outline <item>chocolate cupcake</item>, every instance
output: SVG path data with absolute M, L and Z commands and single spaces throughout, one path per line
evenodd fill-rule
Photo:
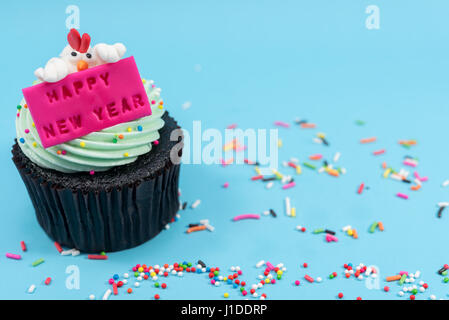
M 34 123 L 32 115 L 37 115 L 36 102 L 21 100 L 16 121 L 17 139 L 12 149 L 13 160 L 25 184 L 35 210 L 38 222 L 51 239 L 65 246 L 87 252 L 116 251 L 134 247 L 154 237 L 173 219 L 179 207 L 178 188 L 180 166 L 171 161 L 173 150 L 180 155 L 182 146 L 179 141 L 171 141 L 170 137 L 173 130 L 179 129 L 176 121 L 165 112 L 159 89 L 154 86 L 153 81 L 139 80 L 138 88 L 144 90 L 148 103 L 149 115 L 118 123 L 84 135 L 50 146 L 43 134 L 42 123 Z M 64 49 L 60 60 L 64 62 L 64 55 L 71 55 L 65 63 L 76 65 L 79 71 L 71 71 L 70 67 L 62 67 L 63 71 L 46 68 L 39 68 L 35 73 L 40 81 L 62 85 L 73 73 L 88 72 L 83 70 L 100 66 L 114 70 L 114 64 L 121 59 L 125 50 L 122 44 L 109 45 L 101 44 L 91 48 L 90 41 L 82 43 L 86 36 L 76 38 L 77 33 L 72 30 L 68 37 L 69 45 Z M 85 93 L 110 99 L 106 91 Z M 89 56 L 97 61 L 87 61 Z M 64 76 L 65 69 L 70 71 Z M 142 102 L 142 108 L 147 108 Z

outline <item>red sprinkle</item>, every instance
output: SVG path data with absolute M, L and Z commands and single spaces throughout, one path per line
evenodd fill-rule
M 45 285 L 49 285 L 50 284 L 52 279 L 49 277 L 47 279 L 46 277 L 45 284 Z
M 95 260 L 107 260 L 108 258 L 108 256 L 104 255 L 88 255 L 88 259 Z
M 27 249 L 26 245 L 24 241 L 22 241 L 20 242 L 21 246 L 23 252 L 24 250 L 24 252 L 28 250 Z
M 59 253 L 61 253 L 63 250 L 59 243 L 58 242 L 54 242 L 54 244 Z
M 314 281 L 314 279 L 308 275 L 305 275 L 304 277 L 308 282 L 313 283 Z
M 364 187 L 365 186 L 364 183 L 360 183 L 362 184 L 360 185 L 358 190 L 358 194 L 362 194 Z

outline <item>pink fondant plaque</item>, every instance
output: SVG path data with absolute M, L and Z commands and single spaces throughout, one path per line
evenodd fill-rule
M 82 71 L 74 73 L 55 83 L 42 83 L 22 90 L 43 146 L 47 148 L 117 124 L 134 120 L 151 114 L 151 108 L 133 56 L 113 63 L 98 66 Z

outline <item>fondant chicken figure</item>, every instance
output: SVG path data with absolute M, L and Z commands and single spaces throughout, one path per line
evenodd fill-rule
M 91 67 L 108 63 L 113 63 L 118 61 L 122 58 L 126 51 L 126 47 L 121 43 L 117 43 L 113 45 L 109 45 L 102 43 L 96 45 L 92 48 L 90 45 L 91 39 L 89 35 L 85 33 L 81 37 L 79 33 L 76 29 L 71 29 L 67 37 L 69 45 L 64 48 L 59 57 L 51 58 L 47 63 L 44 68 L 38 68 L 34 73 L 37 78 L 45 82 L 56 82 L 65 78 L 68 74 L 84 70 Z

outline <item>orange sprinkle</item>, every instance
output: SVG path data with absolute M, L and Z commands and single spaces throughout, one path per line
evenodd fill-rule
M 370 137 L 372 138 L 367 138 L 359 140 L 361 141 L 359 142 L 363 144 L 375 142 L 378 139 L 375 137 Z
M 378 222 L 378 227 L 380 231 L 384 231 L 384 227 L 382 222 Z
M 386 162 L 383 162 L 382 164 L 382 168 L 385 169 L 387 168 L 387 166 Z
M 197 231 L 205 230 L 206 228 L 206 226 L 204 225 L 199 225 L 201 226 L 197 226 L 189 228 L 186 232 L 189 233 Z
M 416 145 L 417 143 L 417 141 L 415 140 L 401 140 L 400 139 L 399 144 L 404 145 L 404 144 L 409 145 Z
M 119 137 L 120 139 L 124 139 L 124 138 L 123 134 L 120 134 Z
M 353 237 L 354 239 L 358 239 L 358 234 L 356 230 L 354 229 L 352 229 L 353 233 Z
M 302 123 L 301 126 L 301 128 L 308 129 L 316 128 L 316 124 L 312 123 Z
M 25 103 L 24 108 L 28 108 L 27 103 L 26 105 Z
M 312 160 L 320 160 L 322 157 L 322 155 L 318 154 L 314 155 L 309 156 L 309 159 Z
M 59 155 L 61 155 L 62 151 L 61 153 L 61 150 L 58 150 L 57 153 Z
M 331 169 L 327 171 L 328 174 L 332 176 L 339 177 L 339 173 L 338 170 L 334 169 Z
M 418 191 L 421 187 L 421 185 L 414 185 L 416 186 L 411 186 L 411 190 L 416 191 Z
M 401 275 L 397 275 L 393 276 L 390 276 L 386 278 L 387 283 L 388 282 L 397 281 L 401 279 Z

